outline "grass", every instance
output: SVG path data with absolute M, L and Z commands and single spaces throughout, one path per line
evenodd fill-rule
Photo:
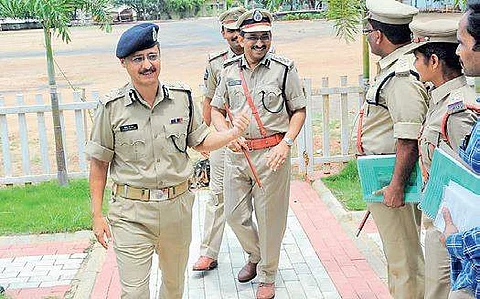
M 330 189 L 333 194 L 348 210 L 352 210 L 357 211 L 366 209 L 366 205 L 362 198 L 361 191 L 360 183 L 356 165 L 356 161 L 352 160 L 354 161 L 349 161 L 342 171 L 339 173 L 322 179 L 326 186 Z
M 72 232 L 91 228 L 90 205 L 88 179 L 80 179 L 78 180 L 71 180 L 68 186 L 62 187 L 55 181 L 46 182 L 33 185 L 19 186 L 11 187 L 0 189 L 0 235 L 68 232 Z M 104 212 L 106 209 L 108 200 L 104 200 Z

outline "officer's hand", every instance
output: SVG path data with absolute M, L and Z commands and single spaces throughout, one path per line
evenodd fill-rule
M 266 154 L 267 160 L 267 164 L 274 172 L 278 169 L 284 164 L 286 159 L 287 159 L 290 148 L 283 140 L 279 144 L 274 147 Z
M 231 141 L 227 146 L 229 149 L 235 152 L 241 151 L 242 149 L 242 147 L 247 150 L 248 150 L 248 147 L 245 141 L 245 139 L 244 137 L 240 137 L 235 140 Z
M 458 232 L 457 228 L 454 224 L 451 215 L 449 211 L 445 206 L 442 210 L 443 217 L 445 222 L 445 228 L 443 233 L 439 238 L 441 243 L 445 245 L 446 240 L 449 236 Z
M 101 216 L 98 216 L 93 218 L 93 232 L 98 242 L 106 249 L 108 249 L 108 243 L 111 239 L 111 234 L 110 229 L 106 221 L 105 217 Z M 105 239 L 105 235 L 106 237 L 108 239 Z
M 404 198 L 404 191 L 403 187 L 399 188 L 390 184 L 382 189 L 381 192 L 383 194 L 384 198 L 384 204 L 388 207 L 393 208 L 397 208 L 402 207 L 405 205 Z
M 200 152 L 203 157 L 208 159 L 210 156 L 210 152 L 206 151 L 201 151 L 203 152 Z
M 241 112 L 234 117 L 233 124 L 233 128 L 230 129 L 232 134 L 235 138 L 237 138 L 241 136 L 248 126 L 250 122 L 250 116 L 249 107 L 245 107 Z

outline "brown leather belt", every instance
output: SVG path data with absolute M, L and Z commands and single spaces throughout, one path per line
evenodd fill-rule
M 253 139 L 248 139 L 245 141 L 247 145 L 250 150 L 256 150 L 263 149 L 275 146 L 281 142 L 283 140 L 284 134 L 279 133 L 265 138 Z
M 188 190 L 189 186 L 188 181 L 185 181 L 175 186 L 158 189 L 147 189 L 137 188 L 126 185 L 121 185 L 114 183 L 112 187 L 112 192 L 114 196 L 118 196 L 129 199 L 134 200 L 147 201 L 163 201 L 172 199 L 184 193 Z

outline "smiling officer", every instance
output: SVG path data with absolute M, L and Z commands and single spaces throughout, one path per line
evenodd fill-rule
M 201 123 L 201 117 L 192 103 L 190 89 L 183 85 L 172 85 L 159 83 L 160 63 L 160 48 L 157 39 L 159 27 L 151 23 L 143 23 L 130 28 L 122 34 L 117 46 L 116 55 L 132 79 L 129 83 L 106 96 L 99 102 L 94 123 L 86 151 L 90 159 L 90 190 L 92 203 L 93 231 L 98 241 L 107 249 L 109 239 L 113 236 L 113 246 L 116 254 L 122 289 L 122 298 L 149 298 L 149 280 L 153 253 L 157 252 L 159 256 L 159 266 L 162 271 L 161 299 L 181 299 L 183 292 L 185 271 L 191 237 L 191 221 L 194 196 L 188 189 L 188 180 L 193 173 L 186 150 L 189 146 L 199 151 L 210 151 L 221 147 L 241 135 L 249 121 L 249 115 L 242 113 L 229 132 L 209 133 L 206 125 Z M 108 216 L 109 227 L 102 213 L 102 204 L 108 169 L 113 183 L 111 201 Z
M 292 61 L 279 55 L 269 53 L 272 38 L 271 27 L 273 19 L 267 10 L 252 10 L 245 13 L 239 18 L 238 23 L 241 31 L 239 41 L 244 50 L 244 54 L 225 62 L 220 82 L 212 102 L 212 119 L 217 130 L 222 131 L 227 130 L 228 126 L 225 120 L 226 102 L 234 113 L 247 107 L 253 112 L 253 120 L 240 141 L 232 142 L 226 152 L 224 185 L 225 189 L 225 213 L 228 223 L 235 233 L 243 248 L 249 255 L 248 262 L 238 274 L 238 281 L 247 282 L 256 277 L 258 268 L 260 282 L 256 295 L 260 299 L 275 297 L 274 283 L 279 261 L 281 243 L 285 231 L 290 191 L 290 174 L 291 170 L 290 149 L 304 122 L 306 101 L 297 71 Z M 246 159 L 240 151 L 241 147 L 249 148 L 251 159 L 256 166 L 264 191 L 256 184 Z M 254 208 L 258 227 L 252 218 Z

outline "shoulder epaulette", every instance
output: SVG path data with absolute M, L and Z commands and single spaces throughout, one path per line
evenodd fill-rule
M 127 84 L 122 87 L 111 91 L 101 98 L 100 101 L 103 105 L 106 105 L 108 103 L 121 98 L 124 97 L 127 91 L 127 88 L 126 88 L 128 84 Z
M 401 57 L 396 63 L 394 68 L 395 76 L 398 77 L 406 77 L 410 76 L 411 72 L 411 65 L 406 57 Z
M 240 56 L 236 56 L 232 58 L 225 60 L 223 64 L 224 67 L 228 66 L 239 61 L 242 57 L 242 55 L 238 55 Z
M 168 88 L 170 90 L 182 91 L 187 92 L 191 92 L 191 88 L 186 84 L 179 82 L 175 82 L 177 83 L 167 83 L 163 85 Z
M 271 56 L 270 56 L 272 60 L 277 62 L 289 68 L 290 70 L 293 66 L 293 61 L 285 57 L 275 54 L 271 54 Z
M 467 109 L 465 104 L 463 100 L 459 99 L 454 99 L 451 104 L 448 104 L 447 107 L 447 114 L 451 115 L 457 113 L 465 111 Z
M 228 52 L 228 50 L 222 50 L 222 51 L 210 53 L 208 56 L 208 61 L 211 61 L 223 56 L 225 56 L 225 58 Z

